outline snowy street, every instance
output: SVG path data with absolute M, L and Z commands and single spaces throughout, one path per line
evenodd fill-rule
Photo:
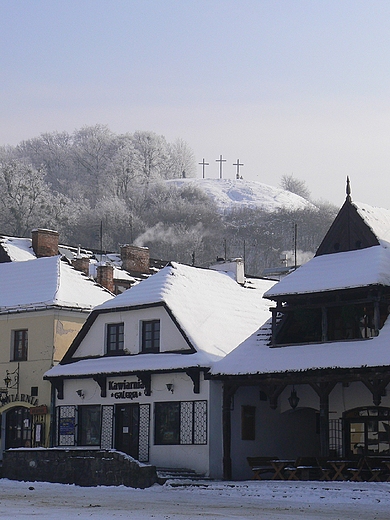
M 285 519 L 296 520 L 303 518 L 317 520 L 388 520 L 390 504 L 390 483 L 312 482 L 282 482 L 260 481 L 199 483 L 195 485 L 178 486 L 167 483 L 163 486 L 156 485 L 151 488 L 143 490 L 121 487 L 106 487 L 84 488 L 71 485 L 20 482 L 1 479 L 0 517 L 4 520 L 36 517 L 53 520 L 67 518 L 88 519 L 119 518 L 167 520 L 194 519 L 205 517 L 210 520 L 223 519 L 244 519 L 253 518 L 269 520 Z

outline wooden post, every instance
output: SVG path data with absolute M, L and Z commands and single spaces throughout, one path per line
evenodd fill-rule
M 328 328 L 327 311 L 326 307 L 322 307 L 321 309 L 322 313 L 322 342 L 324 342 L 328 340 Z
M 232 385 L 228 383 L 223 383 L 223 418 L 222 416 L 223 423 L 223 480 L 231 480 L 232 478 L 231 444 L 231 415 L 232 399 L 237 388 L 237 385 Z
M 321 457 L 329 457 L 329 394 L 324 394 L 320 396 L 320 449 Z
M 310 385 L 316 392 L 320 399 L 320 452 L 322 457 L 329 457 L 329 396 L 336 384 L 336 382 L 323 382 L 318 384 L 316 383 L 311 383 Z

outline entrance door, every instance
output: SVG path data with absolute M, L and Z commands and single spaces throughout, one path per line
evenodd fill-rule
M 6 415 L 6 433 L 5 448 L 30 447 L 31 445 L 31 416 L 28 409 L 24 407 L 17 407 L 8 411 Z
M 138 460 L 139 429 L 139 404 L 124 404 L 122 405 L 116 405 L 115 410 L 115 448 L 119 451 L 126 453 Z

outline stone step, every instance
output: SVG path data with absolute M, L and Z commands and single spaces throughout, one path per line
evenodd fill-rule
M 169 480 L 180 481 L 178 480 L 187 482 L 190 481 L 194 481 L 205 480 L 206 478 L 205 476 L 197 473 L 194 470 L 185 468 L 157 468 L 157 474 L 159 481 L 163 481 L 164 483 Z

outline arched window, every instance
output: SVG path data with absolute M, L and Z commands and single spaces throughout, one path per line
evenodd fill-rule
M 31 416 L 28 408 L 22 407 L 16 407 L 8 410 L 6 417 L 6 441 L 5 445 L 6 449 L 10 448 L 25 447 L 31 447 Z

